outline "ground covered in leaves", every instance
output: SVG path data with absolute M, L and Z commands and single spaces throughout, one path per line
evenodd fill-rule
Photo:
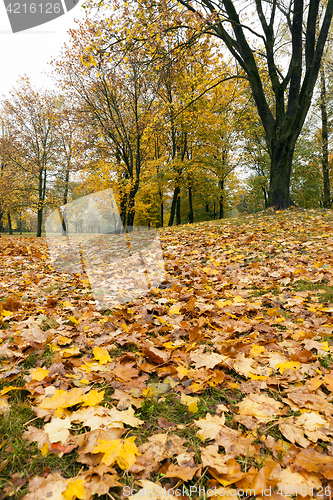
M 331 499 L 333 484 L 333 213 L 290 210 L 235 219 L 164 229 L 161 233 L 167 275 L 163 284 L 145 296 L 111 310 L 97 311 L 86 275 L 57 274 L 49 263 L 45 239 L 1 238 L 0 243 L 1 273 L 0 300 L 0 499 L 50 500 L 149 498 L 266 498 L 281 499 L 293 497 Z

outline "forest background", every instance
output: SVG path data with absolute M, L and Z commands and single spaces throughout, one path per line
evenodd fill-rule
M 70 32 L 72 41 L 52 63 L 56 90 L 35 89 L 27 77 L 22 77 L 10 94 L 1 104 L 0 232 L 37 231 L 38 237 L 42 234 L 45 219 L 55 208 L 95 191 L 112 187 L 124 225 L 162 226 L 215 219 L 262 210 L 276 203 L 270 203 L 271 152 L 248 75 L 237 59 L 230 57 L 220 40 L 198 27 L 198 20 L 185 5 L 144 2 L 120 5 L 108 1 L 101 10 L 92 2 L 85 5 L 88 17 Z M 296 143 L 290 180 L 290 204 L 311 208 L 331 206 L 331 164 L 330 145 L 332 94 L 331 74 L 332 70 L 331 41 L 329 33 L 309 113 Z M 268 105 L 276 115 L 276 105 L 268 61 L 259 38 L 254 38 L 252 52 Z M 274 43 L 282 65 L 288 57 L 294 58 L 292 36 L 294 25 L 288 33 L 288 16 L 279 20 Z M 251 32 L 250 12 L 245 12 L 243 21 Z M 292 84 L 287 74 L 286 101 Z M 86 217 L 95 218 L 93 212 Z

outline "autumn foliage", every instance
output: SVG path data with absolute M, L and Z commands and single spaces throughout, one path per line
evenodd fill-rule
M 161 230 L 167 277 L 159 288 L 153 288 L 148 295 L 106 311 L 97 311 L 86 275 L 57 274 L 50 264 L 45 239 L 2 239 L 0 243 L 1 261 L 0 400 L 1 418 L 6 419 L 20 398 L 34 415 L 25 422 L 22 438 L 27 447 L 26 462 L 54 457 L 53 467 L 46 466 L 28 477 L 22 464 L 21 474 L 13 473 L 14 460 L 7 433 L 0 448 L 9 458 L 0 466 L 2 478 L 0 498 L 46 499 L 137 498 L 168 498 L 180 489 L 182 498 L 204 498 L 203 490 L 212 498 L 234 497 L 233 490 L 251 491 L 246 497 L 282 499 L 292 496 L 299 498 L 331 498 L 333 474 L 332 422 L 333 406 L 332 335 L 333 329 L 332 213 L 290 210 L 283 213 L 266 211 L 261 216 L 184 226 Z M 74 473 L 68 473 L 61 465 L 66 457 L 77 466 Z M 157 486 L 166 488 L 162 493 L 156 490 Z

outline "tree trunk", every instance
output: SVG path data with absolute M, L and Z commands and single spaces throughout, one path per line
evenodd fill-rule
M 8 233 L 9 235 L 13 235 L 12 225 L 11 216 L 10 212 L 7 213 L 8 223 Z
M 224 179 L 221 179 L 219 182 L 220 191 L 219 206 L 219 218 L 222 219 L 224 218 Z
M 180 193 L 180 189 L 177 185 L 174 190 L 174 192 L 171 207 L 170 216 L 168 224 L 169 227 L 173 225 L 175 215 L 176 211 L 176 207 L 179 191 Z
M 22 217 L 20 212 L 19 223 L 19 230 L 21 236 L 22 234 Z
M 266 189 L 263 185 L 262 187 L 264 199 L 264 206 L 266 210 L 268 207 L 268 197 Z
M 189 206 L 189 212 L 188 217 L 189 223 L 193 223 L 194 219 L 193 205 L 192 192 L 192 188 L 191 183 L 188 188 Z
M 321 80 L 321 98 L 320 102 L 322 123 L 322 159 L 323 181 L 323 208 L 331 208 L 330 191 L 329 164 L 328 161 L 328 136 L 327 113 L 327 102 L 326 89 L 324 68 L 322 67 L 320 72 Z
M 66 170 L 65 183 L 64 195 L 63 200 L 64 200 L 64 204 L 65 206 L 68 202 L 68 196 L 69 184 L 69 180 L 70 166 L 69 162 L 68 162 Z
M 3 211 L 0 211 L 0 233 L 4 232 L 3 219 Z
M 160 222 L 162 229 L 164 225 L 164 207 L 163 200 L 160 204 Z
M 290 195 L 290 182 L 292 163 L 294 153 L 296 138 L 293 141 L 289 140 L 281 141 L 276 148 L 272 149 L 271 159 L 270 176 L 269 199 L 269 206 L 273 207 L 276 210 L 284 209 L 293 205 Z
M 44 167 L 40 168 L 39 177 L 39 184 L 38 201 L 37 222 L 37 232 L 36 236 L 41 238 L 42 230 L 43 214 L 45 197 L 46 191 L 46 169 L 47 168 Z
M 181 224 L 181 220 L 180 207 L 180 189 L 177 197 L 176 212 L 176 224 L 179 225 Z
M 126 207 L 127 209 L 127 198 L 125 194 L 121 192 L 120 193 L 120 217 L 123 228 L 124 227 L 126 226 L 127 212 Z M 117 230 L 122 228 L 118 227 Z

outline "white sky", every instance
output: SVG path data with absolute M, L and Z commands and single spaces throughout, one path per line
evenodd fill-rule
M 1 66 L 0 77 L 0 96 L 7 95 L 17 81 L 20 76 L 26 74 L 30 79 L 33 85 L 37 87 L 53 87 L 53 83 L 50 77 L 47 77 L 44 73 L 51 72 L 51 67 L 48 63 L 52 57 L 56 57 L 59 53 L 63 45 L 68 39 L 67 31 L 72 28 L 76 27 L 75 19 L 84 17 L 84 12 L 79 4 L 69 12 L 58 18 L 45 24 L 28 30 L 13 34 L 12 32 L 3 1 L 0 0 L 0 62 Z

